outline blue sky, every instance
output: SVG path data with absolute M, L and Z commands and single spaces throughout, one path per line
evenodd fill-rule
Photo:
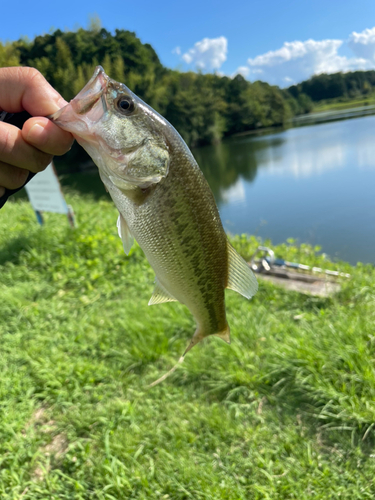
M 204 1 L 139 0 L 131 2 L 112 0 L 73 1 L 67 0 L 62 2 L 21 0 L 17 2 L 3 2 L 1 8 L 2 18 L 0 36 L 1 41 L 12 41 L 26 35 L 31 39 L 37 35 L 47 33 L 54 28 L 74 30 L 79 26 L 87 27 L 90 15 L 98 15 L 104 27 L 111 32 L 117 28 L 134 31 L 141 40 L 152 44 L 164 65 L 183 70 L 199 68 L 204 71 L 216 71 L 230 76 L 239 71 L 250 80 L 260 79 L 283 86 L 305 79 L 315 73 L 375 68 L 375 0 L 359 0 L 355 2 L 343 0 L 308 0 Z

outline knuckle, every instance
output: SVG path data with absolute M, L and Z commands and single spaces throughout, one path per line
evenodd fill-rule
M 16 189 L 22 186 L 26 182 L 29 172 L 26 170 L 17 167 L 13 167 L 11 171 L 12 172 L 8 175 L 7 184 L 6 188 L 7 187 L 10 189 Z
M 52 160 L 53 156 L 54 155 L 38 151 L 34 158 L 33 166 L 32 171 L 35 172 L 39 172 L 45 169 L 49 164 Z
M 0 160 L 11 153 L 13 144 L 10 128 L 5 126 L 5 130 L 4 130 L 1 135 L 0 146 Z
M 66 153 L 71 150 L 73 144 L 73 140 L 70 138 L 68 138 L 65 142 L 61 144 L 59 148 L 59 152 L 54 153 L 58 156 L 64 155 Z
M 44 78 L 40 71 L 35 68 L 31 67 L 28 67 L 24 69 L 27 71 L 27 75 L 29 80 L 29 82 L 34 82 L 32 83 L 37 84 L 42 80 L 44 80 Z

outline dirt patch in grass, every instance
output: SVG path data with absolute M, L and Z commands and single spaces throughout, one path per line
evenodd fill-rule
M 29 421 L 26 425 L 26 430 L 31 427 L 38 429 L 40 433 L 48 439 L 52 436 L 51 442 L 39 448 L 40 457 L 32 474 L 32 478 L 38 481 L 42 481 L 51 469 L 52 467 L 56 467 L 62 460 L 68 448 L 68 441 L 64 432 L 57 432 L 57 427 L 55 421 L 49 418 L 48 410 L 45 408 L 39 408 L 34 413 Z

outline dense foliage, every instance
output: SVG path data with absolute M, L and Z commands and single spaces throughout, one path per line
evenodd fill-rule
M 307 112 L 311 109 L 311 101 L 305 96 L 294 98 L 289 92 L 262 82 L 250 83 L 238 74 L 234 79 L 213 74 L 202 74 L 194 72 L 183 73 L 165 68 L 160 62 L 158 56 L 149 44 L 142 44 L 133 32 L 118 30 L 113 34 L 98 26 L 93 26 L 87 30 L 81 28 L 74 32 L 63 32 L 58 30 L 53 33 L 36 37 L 33 41 L 21 40 L 5 45 L 0 45 L 0 66 L 13 65 L 27 65 L 36 67 L 68 101 L 80 90 L 92 75 L 96 65 L 100 63 L 111 77 L 126 84 L 138 95 L 169 120 L 179 131 L 190 146 L 216 142 L 225 136 L 258 128 L 284 124 L 295 114 Z
M 303 99 L 307 96 L 313 101 L 318 101 L 343 97 L 346 98 L 353 98 L 363 96 L 367 96 L 372 93 L 375 86 L 375 70 L 359 71 L 344 73 L 325 74 L 315 75 L 311 78 L 296 85 L 291 86 L 288 90 L 296 99 L 300 99 L 300 96 L 304 96 Z
M 218 142 L 225 136 L 270 126 L 285 125 L 293 116 L 311 111 L 315 102 L 343 97 L 349 99 L 370 94 L 375 86 L 375 71 L 359 71 L 355 72 L 317 75 L 288 89 L 284 89 L 259 81 L 251 83 L 239 75 L 232 78 L 215 74 L 204 74 L 190 71 L 185 73 L 169 69 L 163 66 L 151 45 L 142 43 L 133 32 L 121 30 L 111 33 L 93 22 L 89 30 L 81 28 L 73 32 L 58 30 L 52 33 L 36 37 L 33 41 L 22 39 L 12 43 L 0 44 L 0 66 L 30 65 L 37 68 L 58 91 L 68 100 L 75 96 L 92 75 L 96 65 L 101 64 L 109 75 L 116 80 L 124 82 L 138 95 L 169 120 L 179 131 L 190 146 Z

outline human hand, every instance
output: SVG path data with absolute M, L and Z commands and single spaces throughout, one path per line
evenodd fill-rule
M 6 123 L 0 122 L 0 197 L 4 195 L 6 189 L 16 189 L 24 185 L 27 179 L 30 171 L 36 173 L 47 167 L 54 155 L 62 155 L 70 149 L 73 139 L 71 135 L 58 127 L 45 116 L 54 113 L 67 103 L 50 85 L 37 69 L 26 67 L 0 68 L 0 109 L 13 114 L 25 110 L 33 116 L 25 122 L 21 131 L 15 126 Z

